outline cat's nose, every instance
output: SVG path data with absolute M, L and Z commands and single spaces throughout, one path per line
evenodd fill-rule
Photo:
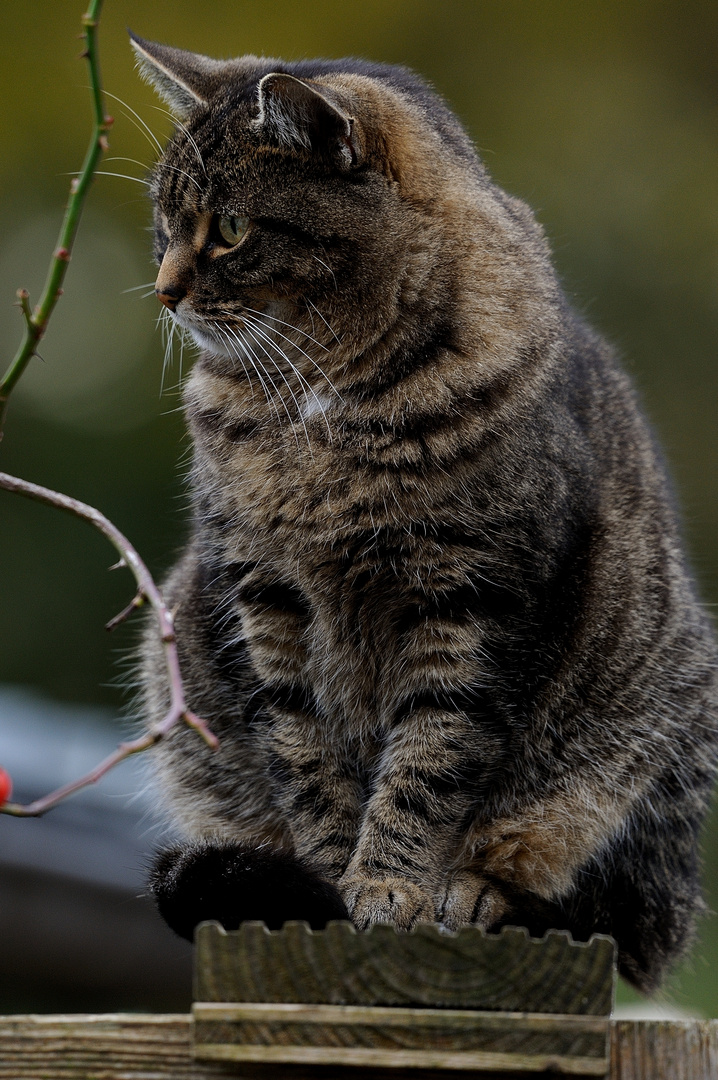
M 174 312 L 178 303 L 186 294 L 187 290 L 179 284 L 172 284 L 162 283 L 158 280 L 155 290 L 158 299 L 170 310 Z
M 189 292 L 193 276 L 193 253 L 185 243 L 175 243 L 169 245 L 162 259 L 155 285 L 155 291 L 158 298 L 170 311 L 174 312 L 178 304 Z

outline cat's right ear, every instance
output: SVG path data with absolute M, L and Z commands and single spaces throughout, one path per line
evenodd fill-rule
M 334 95 L 329 87 L 309 82 L 285 73 L 272 72 L 260 79 L 258 90 L 258 115 L 254 124 L 275 142 L 297 149 L 328 150 L 342 169 L 350 169 L 358 164 L 361 156 L 361 141 L 355 120 L 338 101 L 332 100 Z
M 141 39 L 130 31 L 131 42 L 136 54 L 138 66 L 141 76 L 154 86 L 160 96 L 180 120 L 185 119 L 189 113 L 199 105 L 204 105 L 218 88 L 227 63 L 197 54 Z

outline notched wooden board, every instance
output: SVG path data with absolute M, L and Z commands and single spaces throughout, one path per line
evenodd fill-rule
M 421 924 L 409 933 L 397 933 L 393 927 L 380 925 L 358 933 L 349 922 L 336 922 L 315 933 L 304 923 L 287 923 L 281 931 L 269 932 L 263 923 L 244 923 L 238 931 L 226 932 L 216 923 L 204 923 L 197 929 L 194 997 L 197 1002 L 410 1006 L 571 1015 L 609 1016 L 612 1007 L 615 981 L 615 945 L 611 938 L 595 934 L 588 943 L 575 943 L 567 932 L 550 930 L 543 939 L 531 939 L 523 928 L 505 928 L 496 936 L 471 926 L 450 934 L 433 924 Z

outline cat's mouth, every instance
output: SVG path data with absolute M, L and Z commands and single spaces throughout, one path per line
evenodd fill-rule
M 200 349 L 221 355 L 228 355 L 227 349 L 223 347 L 220 337 L 209 329 L 204 321 L 196 320 L 189 312 L 167 309 L 167 314 L 175 326 L 189 334 Z

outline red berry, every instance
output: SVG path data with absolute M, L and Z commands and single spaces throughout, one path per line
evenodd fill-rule
M 8 801 L 12 792 L 12 781 L 10 776 L 4 769 L 0 767 L 0 806 Z

